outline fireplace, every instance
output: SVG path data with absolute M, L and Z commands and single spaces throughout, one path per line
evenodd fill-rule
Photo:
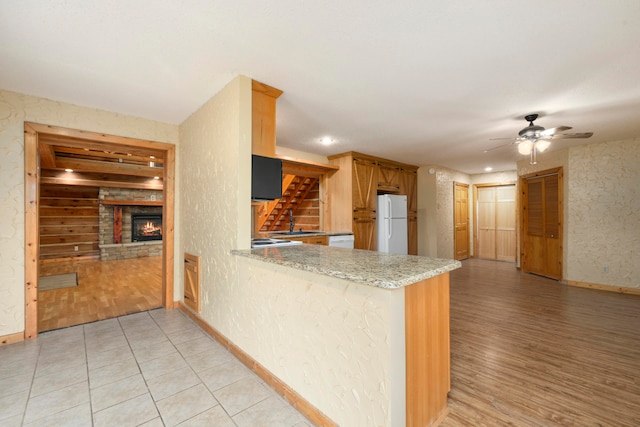
M 134 242 L 154 240 L 162 240 L 162 214 L 136 213 L 131 213 L 131 241 Z

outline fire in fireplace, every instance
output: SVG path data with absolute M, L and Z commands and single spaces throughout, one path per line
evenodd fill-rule
M 132 236 L 131 241 L 133 242 L 153 240 L 162 240 L 162 214 L 132 213 L 131 216 L 131 228 Z

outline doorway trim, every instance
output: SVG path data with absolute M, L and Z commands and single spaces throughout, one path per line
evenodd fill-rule
M 84 140 L 164 151 L 163 186 L 163 217 L 164 227 L 162 273 L 162 305 L 167 309 L 174 308 L 174 255 L 175 165 L 175 145 L 171 144 L 72 129 L 29 122 L 24 122 L 25 183 L 25 320 L 24 339 L 32 339 L 38 336 L 38 288 L 39 266 L 39 184 L 40 178 L 38 152 L 38 142 L 39 134 L 50 134 L 78 138 Z

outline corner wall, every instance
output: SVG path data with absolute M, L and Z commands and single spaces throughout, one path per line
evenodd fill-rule
M 0 184 L 0 273 L 0 336 L 24 332 L 25 285 L 24 280 L 24 193 L 24 122 L 28 121 L 89 131 L 169 143 L 178 145 L 178 127 L 174 125 L 128 116 L 106 111 L 83 107 L 7 91 L 0 91 Z M 180 215 L 176 205 L 176 219 Z M 180 234 L 176 226 L 176 240 Z M 181 261 L 181 257 L 176 257 L 177 261 Z

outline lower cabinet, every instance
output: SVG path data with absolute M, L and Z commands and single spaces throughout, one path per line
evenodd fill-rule
M 323 245 L 327 245 L 328 240 L 326 235 L 321 235 L 317 236 L 294 237 L 292 237 L 286 236 L 288 237 L 280 237 L 279 235 L 278 239 L 284 239 L 289 240 L 302 241 L 302 243 L 309 244 Z

